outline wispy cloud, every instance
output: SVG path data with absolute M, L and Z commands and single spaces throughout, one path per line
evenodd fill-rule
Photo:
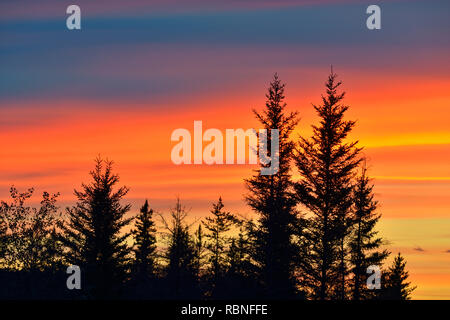
M 415 251 L 421 252 L 425 252 L 425 250 L 419 246 L 416 247 L 412 249 Z

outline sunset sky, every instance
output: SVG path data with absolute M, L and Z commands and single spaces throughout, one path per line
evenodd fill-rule
M 208 128 L 259 128 L 250 109 L 263 109 L 268 85 L 275 71 L 286 84 L 286 101 L 290 110 L 298 110 L 301 120 L 293 137 L 311 135 L 311 125 L 318 122 L 311 103 L 320 104 L 325 81 L 332 64 L 347 93 L 345 101 L 350 107 L 346 118 L 358 121 L 350 138 L 359 141 L 366 155 L 383 217 L 379 225 L 382 235 L 389 240 L 388 250 L 405 254 L 412 283 L 418 286 L 413 295 L 414 299 L 450 299 L 450 36 L 450 1 L 320 1 L 154 0 L 70 0 L 1 0 L 0 6 L 0 199 L 7 200 L 11 184 L 21 189 L 36 187 L 34 202 L 38 203 L 42 191 L 60 192 L 59 205 L 63 208 L 74 203 L 73 189 L 88 181 L 94 158 L 98 155 L 112 159 L 123 183 L 131 188 L 126 200 L 133 204 L 134 213 L 147 197 L 152 207 L 166 213 L 178 194 L 191 211 L 191 219 L 203 217 L 220 194 L 228 210 L 251 217 L 252 213 L 243 200 L 245 189 L 242 179 L 250 177 L 254 165 L 174 165 L 169 156 L 175 143 L 169 141 L 173 130 L 183 127 L 193 132 L 193 120 L 202 120 L 204 130 Z M 369 4 L 381 5 L 382 30 L 367 30 L 365 10 Z M 66 27 L 66 9 L 72 3 L 81 7 L 82 30 L 69 31 Z

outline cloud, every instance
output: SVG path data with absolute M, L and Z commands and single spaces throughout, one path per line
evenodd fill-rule
M 450 253 L 450 249 L 449 249 L 443 252 L 447 253 Z
M 412 249 L 419 252 L 424 252 L 426 251 L 422 248 L 418 246 Z
M 49 18 L 22 19 L 2 18 L 7 15 L 12 17 L 24 11 L 35 14 L 34 6 L 27 5 L 25 9 L 14 0 L 0 6 L 0 27 L 2 40 L 0 44 L 0 66 L 2 73 L 0 80 L 0 100 L 64 99 L 87 98 L 162 100 L 169 96 L 182 95 L 220 85 L 222 81 L 235 81 L 264 68 L 279 70 L 281 64 L 290 67 L 337 64 L 367 70 L 368 65 L 380 67 L 407 63 L 407 70 L 412 65 L 422 68 L 438 60 L 428 54 L 445 51 L 450 44 L 445 32 L 450 26 L 444 10 L 436 5 L 429 9 L 419 2 L 406 7 L 402 4 L 389 4 L 383 19 L 383 27 L 390 32 L 370 32 L 364 25 L 365 10 L 361 5 L 347 0 L 339 5 L 265 8 L 260 10 L 243 10 L 240 3 L 253 6 L 253 2 L 233 0 L 233 10 L 194 11 L 181 14 L 170 11 L 180 5 L 174 0 L 170 0 L 169 12 L 156 14 L 153 9 L 141 10 L 142 6 L 167 2 L 160 0 L 132 0 L 125 6 L 122 1 L 107 1 L 108 5 L 94 4 L 101 11 L 113 5 L 118 12 L 134 6 L 136 14 L 114 14 L 109 9 L 99 16 L 90 8 L 91 1 L 77 2 L 82 8 L 82 32 L 68 32 L 64 23 L 64 9 L 53 0 L 43 0 L 46 4 L 39 3 L 40 10 L 51 13 Z M 411 47 L 428 48 L 426 57 L 422 52 L 414 62 L 410 60 Z M 194 0 L 201 4 L 213 2 L 217 5 L 225 1 Z M 228 57 L 228 50 L 235 48 L 236 55 Z M 304 53 L 306 47 L 317 49 L 309 54 Z M 272 0 L 260 0 L 274 5 L 279 3 Z M 439 73 L 447 65 L 439 64 Z M 204 48 L 219 48 L 215 52 Z M 415 22 L 420 14 L 421 24 Z M 295 0 L 282 0 L 294 4 Z M 252 48 L 252 52 L 242 50 Z

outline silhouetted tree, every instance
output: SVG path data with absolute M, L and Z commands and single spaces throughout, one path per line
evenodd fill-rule
M 417 288 L 412 286 L 411 287 L 411 283 L 407 281 L 409 277 L 409 273 L 406 270 L 406 262 L 402 255 L 399 252 L 398 255 L 395 257 L 391 267 L 390 266 L 386 274 L 384 283 L 382 283 L 383 287 L 383 294 L 382 292 L 383 299 L 394 300 L 407 300 L 411 299 L 411 293 Z
M 224 283 L 222 290 L 222 297 L 237 299 L 253 299 L 261 294 L 258 284 L 257 271 L 251 257 L 252 257 L 254 245 L 253 230 L 254 225 L 251 220 L 247 221 L 240 221 L 241 225 L 240 230 L 237 236 L 232 238 L 226 256 L 227 268 L 223 283 Z
M 119 176 L 112 172 L 112 162 L 98 158 L 95 161 L 95 168 L 90 173 L 93 181 L 89 184 L 82 184 L 82 191 L 74 190 L 78 200 L 76 206 L 67 209 L 69 220 L 67 225 L 64 229 L 65 233 L 65 243 L 67 247 L 67 259 L 72 264 L 79 265 L 86 281 L 85 288 L 89 291 L 89 295 L 98 298 L 108 298 L 117 296 L 127 276 L 127 271 L 129 267 L 131 248 L 127 246 L 126 240 L 131 233 L 123 231 L 130 223 L 133 218 L 125 218 L 125 214 L 130 210 L 130 204 L 122 205 L 121 201 L 129 189 L 125 186 L 118 188 L 115 192 L 113 189 L 119 181 Z
M 237 238 L 233 238 L 232 244 L 231 244 L 227 254 L 229 263 L 228 274 L 236 273 L 244 276 L 247 278 L 254 278 L 257 274 L 257 268 L 252 260 L 254 247 L 257 240 L 255 237 L 256 233 L 256 227 L 253 220 L 244 220 L 239 222 L 241 223 Z
M 194 255 L 193 262 L 193 272 L 196 280 L 199 284 L 200 291 L 206 291 L 207 289 L 205 278 L 206 274 L 205 266 L 206 252 L 206 246 L 205 235 L 203 231 L 202 225 L 200 222 L 193 236 Z
M 62 246 L 58 238 L 58 234 L 62 224 L 61 213 L 59 213 L 56 204 L 58 194 L 51 195 L 45 191 L 39 208 L 28 207 L 24 204 L 32 195 L 34 190 L 32 188 L 25 192 L 21 193 L 13 186 L 10 190 L 10 194 L 12 199 L 12 203 L 1 202 L 0 209 L 0 235 L 3 239 L 2 243 L 3 253 L 6 266 L 11 269 L 36 272 L 36 271 L 55 270 L 62 265 Z
M 301 252 L 300 269 L 302 282 L 313 298 L 326 299 L 336 297 L 341 299 L 345 298 L 346 279 L 348 272 L 346 261 L 347 250 L 345 240 L 351 229 L 351 211 L 353 200 L 352 196 L 354 171 L 360 161 L 358 157 L 360 149 L 356 147 L 357 142 L 345 142 L 348 135 L 355 123 L 354 121 L 344 121 L 344 114 L 348 108 L 340 103 L 344 97 L 344 93 L 336 93 L 342 82 L 336 82 L 336 75 L 332 71 L 326 83 L 326 96 L 322 98 L 322 105 L 313 106 L 320 118 L 320 126 L 313 126 L 313 135 L 310 139 L 300 138 L 295 158 L 295 162 L 301 178 L 296 184 L 296 189 L 298 200 L 310 213 L 305 221 L 301 236 L 303 244 Z
M 165 256 L 168 263 L 166 269 L 166 276 L 169 286 L 169 296 L 175 298 L 187 297 L 191 298 L 198 293 L 197 280 L 198 270 L 196 264 L 196 252 L 194 243 L 189 233 L 189 227 L 185 221 L 187 214 L 186 208 L 181 203 L 180 199 L 177 198 L 175 206 L 171 211 L 171 220 L 169 224 L 162 216 L 165 229 L 167 230 L 168 246 Z
M 268 91 L 266 105 L 264 111 L 260 113 L 254 110 L 255 116 L 267 131 L 267 149 L 270 155 L 272 133 L 270 129 L 279 129 L 279 154 L 270 156 L 274 159 L 278 158 L 279 170 L 273 175 L 261 175 L 261 169 L 256 170 L 252 178 L 246 180 L 246 185 L 249 191 L 246 200 L 249 205 L 259 216 L 258 227 L 255 231 L 255 245 L 253 258 L 256 262 L 259 268 L 260 279 L 264 286 L 266 296 L 275 298 L 292 297 L 295 293 L 295 280 L 293 276 L 294 260 L 296 249 L 292 241 L 293 227 L 297 220 L 296 203 L 292 189 L 290 166 L 294 145 L 290 139 L 290 135 L 298 122 L 296 112 L 287 113 L 284 101 L 284 85 L 280 81 L 276 73 Z M 258 145 L 263 143 L 258 134 Z
M 373 186 L 370 182 L 365 165 L 363 165 L 361 174 L 357 179 L 354 194 L 354 228 L 349 245 L 351 250 L 351 263 L 353 276 L 352 283 L 353 299 L 356 300 L 374 298 L 375 294 L 373 290 L 367 290 L 366 286 L 367 268 L 371 265 L 376 265 L 380 267 L 389 254 L 388 250 L 376 250 L 383 244 L 383 240 L 374 229 L 382 214 L 376 214 L 377 202 L 373 198 Z
M 231 213 L 223 210 L 224 205 L 220 196 L 217 203 L 213 204 L 213 209 L 210 211 L 212 216 L 210 217 L 206 217 L 203 224 L 208 231 L 205 235 L 208 240 L 206 247 L 209 252 L 209 259 L 210 266 L 209 271 L 211 276 L 213 295 L 218 283 L 223 276 L 226 270 L 226 252 L 229 239 L 224 235 L 236 224 L 240 221 Z
M 0 269 L 4 267 L 5 263 L 4 259 L 6 255 L 6 251 L 7 229 L 7 222 L 3 212 L 1 210 L 0 213 Z
M 21 299 L 48 298 L 58 297 L 61 292 L 55 285 L 60 278 L 61 270 L 64 263 L 63 258 L 63 246 L 59 240 L 62 223 L 61 215 L 56 204 L 58 194 L 51 195 L 45 191 L 39 207 L 31 207 L 26 205 L 26 201 L 33 195 L 33 188 L 21 193 L 13 186 L 10 191 L 12 203 L 2 201 L 0 207 L 0 267 L 4 269 L 0 271 L 0 297 L 17 298 Z
M 225 210 L 221 197 L 213 206 L 211 212 L 192 234 L 186 220 L 188 212 L 178 197 L 167 221 L 162 217 L 167 245 L 159 256 L 153 212 L 146 200 L 136 218 L 135 228 L 127 232 L 133 219 L 125 217 L 131 206 L 121 204 L 128 191 L 127 187 L 116 187 L 120 177 L 112 172 L 112 162 L 97 157 L 90 184 L 82 184 L 82 191 L 75 190 L 77 204 L 67 210 L 68 220 L 63 221 L 56 205 L 58 195 L 45 192 L 39 208 L 28 207 L 24 203 L 32 196 L 33 188 L 23 193 L 11 188 L 12 203 L 0 202 L 0 298 L 54 298 L 71 297 L 76 290 L 69 292 L 64 285 L 66 274 L 60 269 L 69 263 L 80 266 L 83 279 L 81 294 L 83 298 L 118 298 L 123 290 L 129 298 L 174 298 L 178 299 L 215 298 L 253 299 L 258 298 L 285 299 L 307 295 L 315 299 L 376 299 L 409 300 L 414 289 L 408 279 L 405 260 L 399 253 L 388 270 L 382 274 L 382 290 L 366 290 L 367 266 L 382 264 L 390 252 L 380 249 L 383 240 L 375 229 L 380 216 L 365 165 L 358 177 L 356 170 L 362 161 L 357 143 L 346 140 L 356 122 L 343 120 L 348 107 L 342 104 L 344 92 L 338 93 L 340 83 L 331 69 L 321 106 L 314 106 L 321 123 L 314 127 L 311 139 L 300 137 L 297 145 L 289 138 L 298 123 L 298 112 L 287 112 L 284 93 L 285 87 L 275 73 L 267 93 L 265 108 L 260 112 L 252 110 L 267 135 L 257 132 L 259 158 L 271 158 L 273 163 L 261 163 L 262 169 L 255 170 L 251 178 L 245 180 L 248 193 L 245 197 L 246 202 L 257 214 L 257 220 L 240 220 Z M 272 154 L 273 129 L 279 132 L 279 149 Z M 299 182 L 292 182 L 292 162 L 299 173 Z M 237 236 L 228 237 L 233 225 L 240 227 Z M 134 235 L 134 247 L 128 247 L 129 236 Z M 299 203 L 306 211 L 301 217 L 297 207 Z M 263 174 L 269 168 L 278 168 L 268 175 Z M 268 156 L 260 154 L 263 149 L 267 150 Z M 165 263 L 158 266 L 158 258 Z
M 134 236 L 135 242 L 134 255 L 135 253 L 135 277 L 141 281 L 146 281 L 151 278 L 153 278 L 155 274 L 156 256 L 156 232 L 157 232 L 154 221 L 152 219 L 153 211 L 149 206 L 148 201 L 146 200 L 135 220 L 135 229 L 131 232 Z
M 239 238 L 232 238 L 230 244 L 229 249 L 227 253 L 227 262 L 229 266 L 227 270 L 227 276 L 234 276 L 243 273 L 242 262 L 244 257 L 244 251 L 241 243 L 243 239 L 242 233 L 239 233 Z

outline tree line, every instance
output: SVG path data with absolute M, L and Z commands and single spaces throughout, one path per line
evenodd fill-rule
M 356 141 L 350 141 L 348 136 L 356 123 L 344 118 L 348 107 L 342 103 L 345 93 L 340 91 L 336 74 L 331 72 L 325 84 L 326 90 L 319 105 L 313 105 L 320 121 L 313 128 L 312 136 L 292 138 L 292 134 L 299 121 L 298 112 L 287 112 L 284 93 L 285 86 L 275 74 L 266 95 L 266 104 L 262 111 L 252 110 L 264 129 L 279 129 L 279 171 L 273 175 L 261 175 L 259 168 L 245 181 L 247 192 L 244 199 L 257 218 L 247 219 L 227 211 L 221 196 L 213 205 L 209 214 L 199 223 L 191 224 L 187 222 L 188 211 L 178 197 L 168 217 L 161 215 L 163 230 L 156 228 L 156 214 L 146 200 L 135 217 L 129 214 L 131 206 L 124 203 L 129 188 L 119 185 L 119 175 L 113 172 L 113 162 L 97 158 L 91 174 L 91 181 L 74 192 L 78 202 L 63 213 L 58 210 L 57 195 L 44 192 L 39 208 L 26 205 L 34 190 L 20 192 L 13 186 L 10 191 L 11 200 L 0 202 L 0 298 L 110 299 L 307 299 L 330 300 L 409 299 L 415 287 L 409 283 L 405 260 L 399 252 L 391 266 L 383 266 L 390 253 L 382 247 L 387 243 L 378 233 L 375 227 L 381 216 L 363 155 Z M 79 265 L 82 277 L 82 290 L 66 289 L 66 268 L 70 265 Z M 381 268 L 381 289 L 369 289 L 366 284 L 369 265 Z

